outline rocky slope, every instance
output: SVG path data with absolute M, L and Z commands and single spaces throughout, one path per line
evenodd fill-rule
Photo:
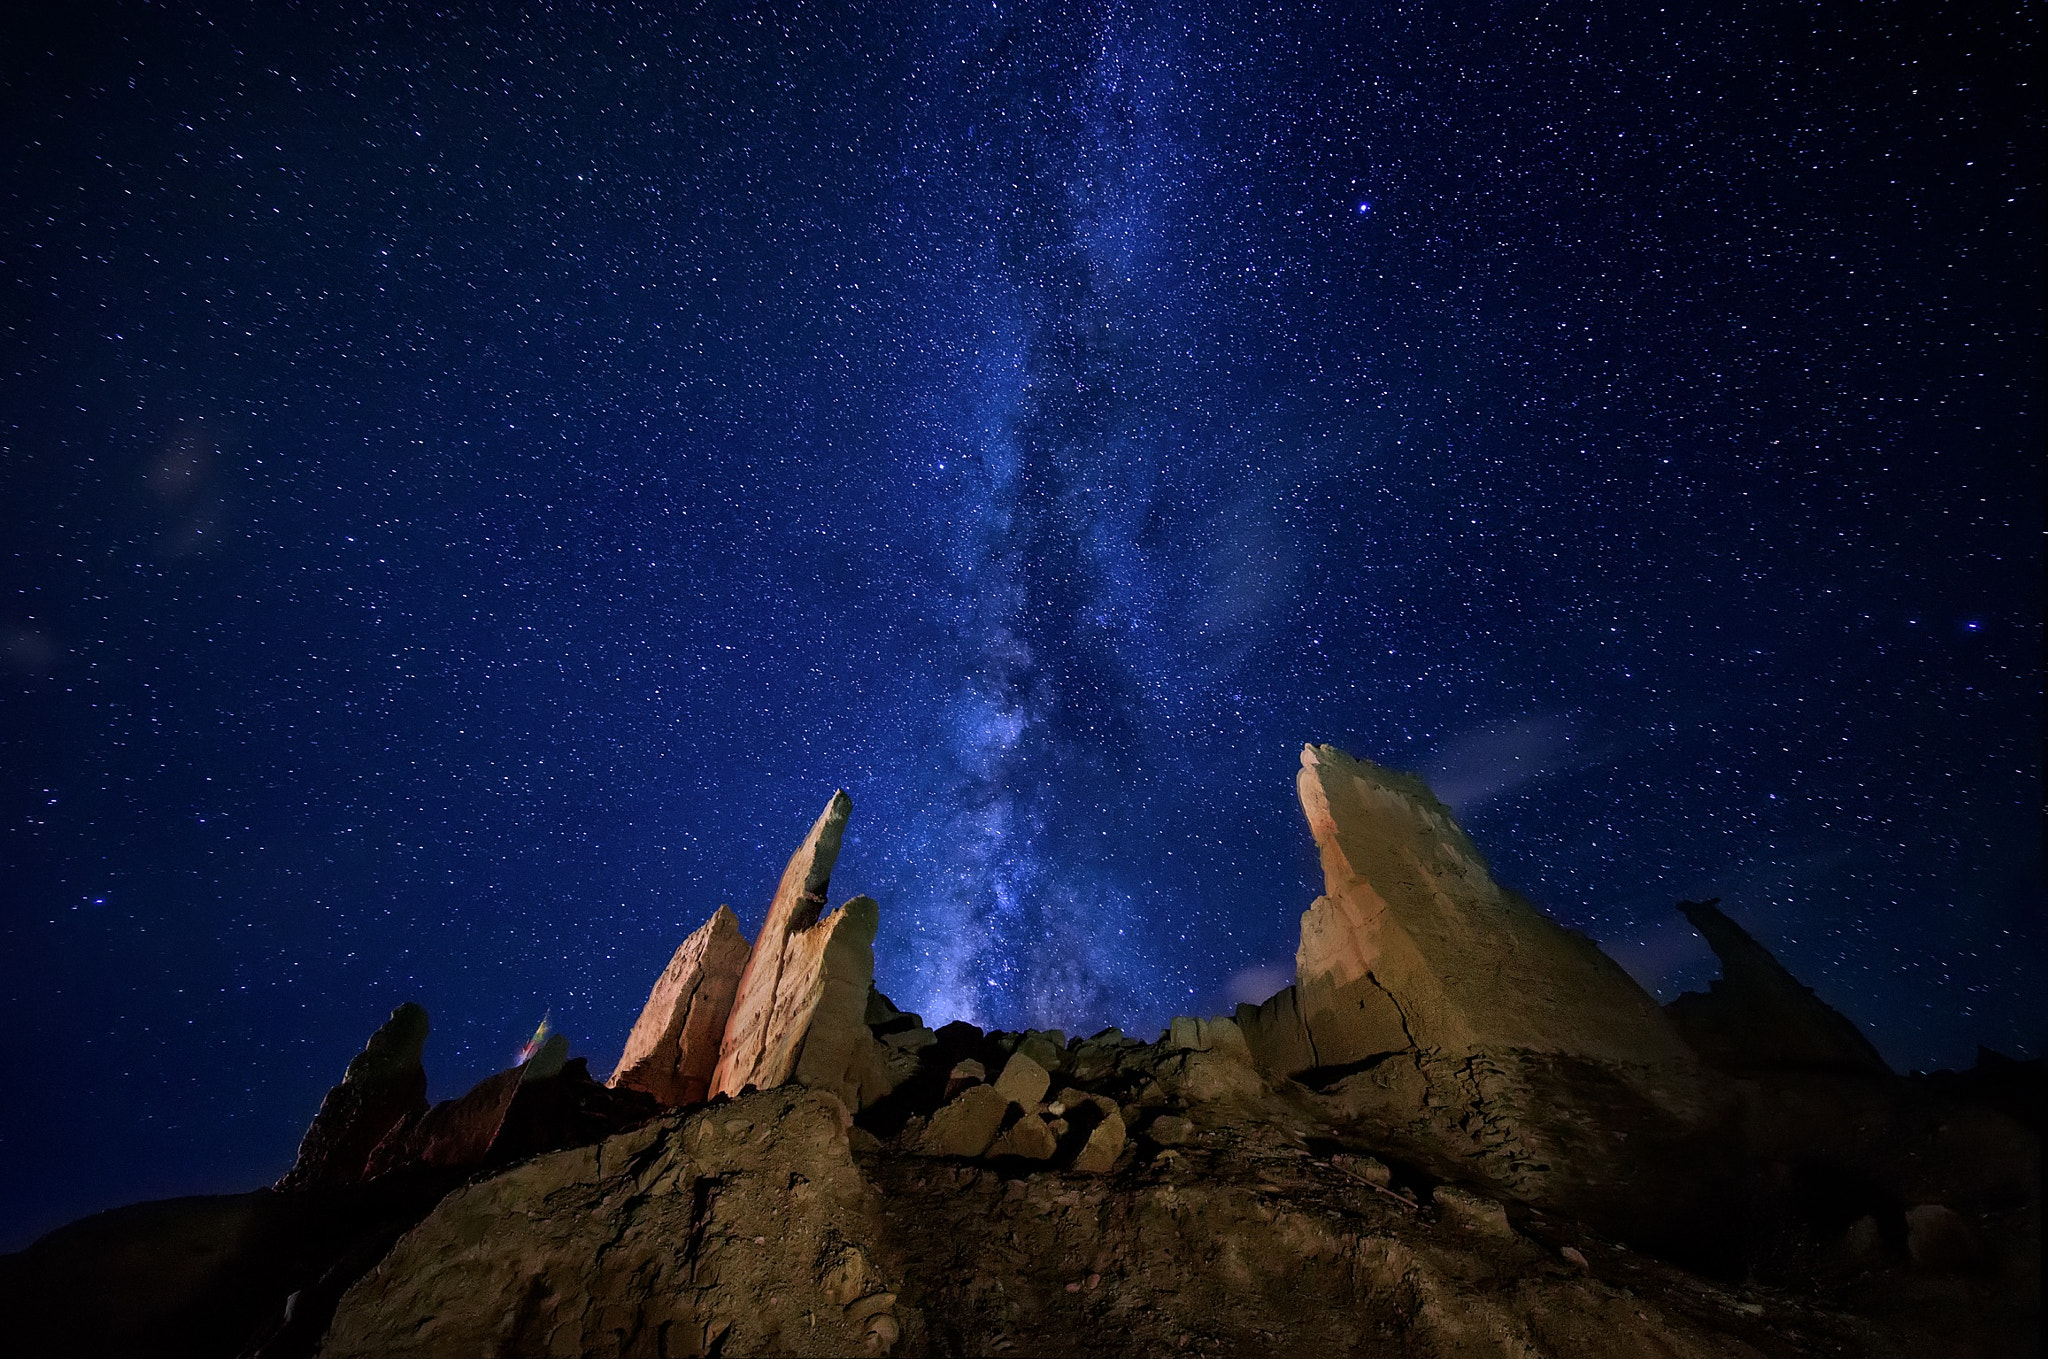
M 328 1095 L 286 1179 L 252 1196 L 152 1205 L 86 1220 L 0 1262 L 0 1350 L 25 1354 L 332 1356 L 816 1354 L 2031 1355 L 2038 1329 L 2040 1065 L 1987 1057 L 1976 1074 L 1895 1077 L 1855 1032 L 1710 903 L 1684 906 L 1726 962 L 1723 984 L 1662 1010 L 1593 945 L 1495 884 L 1478 852 L 1422 784 L 1326 747 L 1308 748 L 1298 782 L 1327 883 L 1304 917 L 1295 986 L 1232 1017 L 1182 1017 L 1152 1043 L 1120 1034 L 993 1033 L 902 1012 L 872 988 L 876 903 L 862 896 L 827 914 L 829 879 L 852 804 L 837 793 L 785 870 L 760 938 L 749 945 L 725 908 L 683 944 L 656 984 L 610 1084 L 598 1084 L 560 1045 L 432 1110 L 424 1102 L 425 1013 L 402 1006 Z

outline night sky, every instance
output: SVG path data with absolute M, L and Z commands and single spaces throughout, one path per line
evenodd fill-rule
M 0 224 L 0 768 L 0 964 L 14 1057 L 0 1102 L 0 1248 L 85 1211 L 149 1196 L 245 1189 L 281 1173 L 322 1093 L 395 1002 L 426 1004 L 437 1099 L 504 1065 L 545 1013 L 605 1075 L 667 954 L 722 901 L 756 929 L 780 867 L 836 786 L 856 804 L 832 894 L 880 900 L 879 984 L 928 1019 L 1143 1033 L 1281 986 L 1319 877 L 1291 782 L 1305 740 L 1426 774 L 1511 885 L 1604 945 L 1663 999 L 1713 974 L 1672 902 L 1712 894 L 1907 1070 L 2041 1051 L 2041 206 L 2035 30 L 2011 5 L 1498 3 L 495 6 L 455 12 L 271 3 L 41 6 L 0 34 L 6 168 Z

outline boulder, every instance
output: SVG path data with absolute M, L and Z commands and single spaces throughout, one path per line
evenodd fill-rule
M 1880 1054 L 1854 1024 L 1798 981 L 1763 945 L 1718 908 L 1718 898 L 1704 902 L 1679 902 L 1678 908 L 1706 940 L 1720 961 L 1722 974 L 1706 991 L 1681 994 L 1665 1008 L 1678 1030 L 1698 1053 L 1716 1066 L 1739 1072 L 1770 1068 L 1834 1069 L 1880 1076 L 1892 1074 Z
M 428 1029 L 428 1015 L 421 1006 L 408 1002 L 397 1006 L 348 1066 L 341 1081 L 328 1092 L 302 1140 L 295 1163 L 276 1186 L 283 1190 L 340 1188 L 364 1180 L 370 1159 L 380 1141 L 427 1112 L 427 1080 L 421 1060 Z
M 987 1074 L 983 1063 L 971 1058 L 958 1061 L 949 1072 L 944 1092 L 944 1098 L 950 1101 L 969 1086 L 986 1082 Z
M 1113 1106 L 1090 1133 L 1075 1158 L 1072 1167 L 1077 1172 L 1095 1174 L 1106 1173 L 1113 1168 L 1127 1141 L 1125 1124 L 1119 1112 Z
M 1000 1136 L 987 1152 L 990 1157 L 1015 1156 L 1032 1160 L 1050 1160 L 1057 1148 L 1057 1134 L 1040 1115 L 1027 1113 Z
M 1050 1075 L 1042 1065 L 1024 1052 L 1020 1051 L 1010 1056 L 993 1087 L 1009 1101 L 1028 1107 L 1036 1104 L 1043 1099 L 1050 1085 Z
M 608 1085 L 643 1091 L 671 1108 L 706 1100 L 739 982 L 752 953 L 735 914 L 722 904 L 710 919 L 679 946 L 654 985 Z
M 1064 1035 L 1057 1032 L 1030 1031 L 1023 1035 L 1016 1048 L 1017 1052 L 1028 1057 L 1049 1073 L 1064 1068 Z
M 776 1010 L 789 937 L 814 925 L 824 911 L 830 879 L 851 810 L 851 799 L 837 790 L 787 865 L 771 901 L 759 936 L 738 982 L 710 1086 L 712 1093 L 737 1094 L 749 1084 L 761 1089 L 782 1083 L 787 1073 L 769 1080 L 767 1052 L 775 1039 Z M 864 1016 L 868 997 L 863 990 L 856 1022 Z
M 917 1149 L 926 1155 L 971 1157 L 983 1154 L 995 1140 L 1011 1103 L 994 1086 L 975 1084 L 967 1087 L 934 1114 L 924 1129 Z

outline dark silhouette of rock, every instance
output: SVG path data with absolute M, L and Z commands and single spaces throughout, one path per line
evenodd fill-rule
M 1880 1054 L 1855 1025 L 1798 981 L 1762 944 L 1721 911 L 1716 900 L 1678 903 L 1678 908 L 1704 937 L 1721 962 L 1722 974 L 1706 991 L 1681 994 L 1664 1008 L 1688 1043 L 1708 1061 L 1724 1069 L 1739 1072 L 1771 1067 L 1828 1068 L 1882 1075 L 1892 1074 Z
M 341 1083 L 330 1088 L 303 1139 L 294 1165 L 277 1184 L 283 1190 L 330 1189 L 361 1182 L 377 1145 L 397 1129 L 426 1113 L 427 1080 L 421 1058 L 429 1027 L 426 1010 L 410 1002 L 399 1005 L 347 1067 Z
M 656 982 L 628 1040 L 609 1084 L 642 1090 L 668 1106 L 682 1106 L 707 1099 L 733 1002 L 752 951 L 732 910 L 722 904 L 710 919 L 681 944 Z

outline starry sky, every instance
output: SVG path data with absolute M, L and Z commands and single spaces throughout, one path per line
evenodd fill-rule
M 503 1066 L 546 1013 L 604 1075 L 667 953 L 724 901 L 755 929 L 782 864 L 835 786 L 856 803 L 833 892 L 880 900 L 879 983 L 928 1019 L 1144 1032 L 1284 985 L 1318 873 L 1291 782 L 1305 740 L 1426 774 L 1511 885 L 1596 938 L 1663 999 L 1713 974 L 1672 902 L 1713 894 L 1905 1070 L 2042 1050 L 2041 693 L 2041 185 L 2033 26 L 2006 6 L 1863 3 L 971 3 L 404 7 L 77 3 L 5 20 L 0 238 L 0 765 L 0 969 L 17 1061 L 0 1103 L 0 1248 L 85 1211 L 148 1196 L 247 1189 L 282 1172 L 320 1095 L 395 1002 L 426 1004 L 436 1098 Z

